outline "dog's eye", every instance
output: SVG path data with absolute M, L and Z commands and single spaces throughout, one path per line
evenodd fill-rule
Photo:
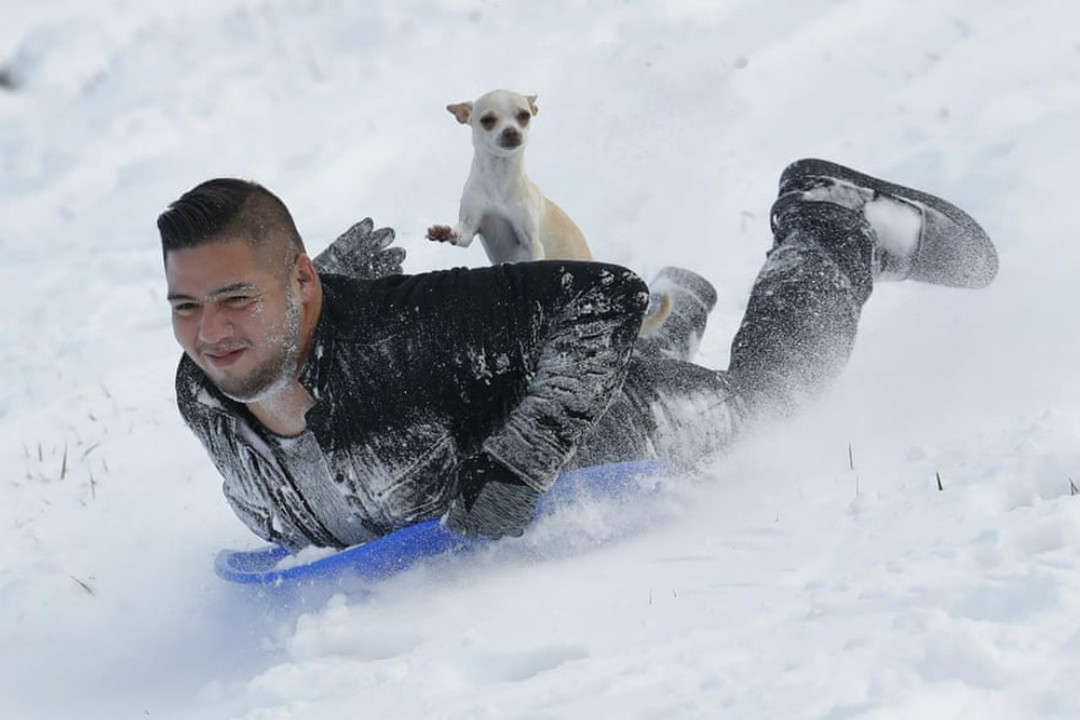
M 490 130 L 494 127 L 496 123 L 496 119 L 494 115 L 489 114 L 481 117 L 480 122 L 481 126 L 486 130 Z
M 523 126 L 528 124 L 531 118 L 531 113 L 525 110 L 520 110 L 516 117 L 517 121 Z

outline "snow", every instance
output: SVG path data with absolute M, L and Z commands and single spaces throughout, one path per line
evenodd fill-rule
M 788 0 L 784 2 L 556 0 L 550 2 L 279 0 L 52 0 L 34 3 L 0 0 L 0 303 L 8 310 L 0 330 L 0 576 L 0 717 L 7 718 L 547 718 L 1080 718 L 1080 502 L 1080 382 L 1075 315 L 1080 258 L 1071 224 L 1080 108 L 1080 9 L 1065 0 Z M 542 521 L 525 536 L 466 557 L 436 560 L 362 592 L 309 591 L 294 597 L 261 597 L 212 575 L 217 549 L 258 547 L 222 499 L 219 476 L 175 412 L 172 381 L 179 352 L 171 333 L 154 218 L 184 190 L 214 175 L 256 178 L 287 200 L 313 254 L 364 215 L 396 229 L 411 272 L 486 261 L 482 252 L 427 243 L 426 227 L 453 221 L 472 154 L 469 136 L 444 107 L 501 86 L 540 96 L 527 159 L 530 176 L 581 226 L 596 255 L 651 276 L 670 263 L 706 274 L 720 293 L 699 360 L 720 368 L 769 240 L 768 213 L 781 169 L 797 157 L 820 156 L 952 198 L 985 226 L 1001 252 L 1001 275 L 987 291 L 968 292 L 906 283 L 879 285 L 865 310 L 854 358 L 833 392 L 801 417 L 752 439 L 696 476 L 662 478 L 656 491 L 618 500 L 588 500 Z
M 875 228 L 878 242 L 885 251 L 895 256 L 904 257 L 913 257 L 919 241 L 923 209 L 889 199 L 877 198 L 865 204 L 864 214 Z

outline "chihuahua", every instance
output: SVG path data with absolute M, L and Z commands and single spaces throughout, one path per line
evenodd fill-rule
M 450 104 L 446 108 L 461 124 L 471 125 L 474 156 L 459 206 L 459 222 L 454 228 L 439 224 L 428 229 L 428 239 L 467 247 L 479 233 L 491 264 L 548 259 L 591 260 L 592 256 L 580 230 L 563 210 L 545 196 L 524 172 L 524 152 L 531 120 L 538 112 L 535 95 L 525 96 L 508 90 L 496 90 L 483 95 L 475 101 Z
M 539 111 L 535 95 L 523 95 L 509 90 L 494 90 L 475 100 L 448 105 L 447 109 L 460 123 L 471 126 L 474 155 L 459 207 L 459 221 L 456 226 L 434 225 L 428 229 L 427 239 L 465 247 L 479 234 L 491 264 L 551 259 L 591 261 L 593 257 L 581 231 L 562 209 L 546 197 L 525 173 L 523 155 L 531 120 Z M 642 325 L 642 334 L 651 333 L 666 319 L 671 309 L 671 295 L 665 293 L 653 297 L 649 313 Z

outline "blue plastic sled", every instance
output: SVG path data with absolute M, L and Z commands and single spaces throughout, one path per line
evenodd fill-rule
M 320 583 L 346 575 L 362 580 L 380 580 L 401 571 L 427 557 L 477 546 L 487 541 L 467 539 L 447 532 L 436 519 L 406 527 L 370 542 L 348 548 L 310 562 L 280 569 L 276 566 L 290 554 L 284 548 L 274 545 L 251 551 L 221 550 L 215 559 L 215 572 L 223 579 L 237 583 L 276 587 Z M 592 496 L 613 496 L 632 488 L 640 478 L 661 473 L 667 467 L 662 461 L 635 461 L 587 467 L 562 473 L 551 490 L 543 496 L 537 514 L 544 514 L 582 492 Z

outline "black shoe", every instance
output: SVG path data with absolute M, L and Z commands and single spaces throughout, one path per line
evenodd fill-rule
M 702 276 L 682 268 L 664 267 L 650 285 L 651 307 L 667 309 L 656 309 L 656 325 L 643 333 L 637 344 L 638 354 L 654 354 L 688 362 L 695 354 L 705 330 L 708 315 L 717 303 L 717 294 L 713 285 Z
M 945 200 L 930 194 L 877 179 L 837 164 L 817 159 L 803 159 L 789 165 L 780 176 L 780 197 L 793 193 L 804 193 L 803 199 L 833 202 L 854 209 L 862 209 L 866 204 L 883 198 L 915 209 L 921 217 L 917 237 L 899 256 L 895 247 L 877 247 L 876 265 L 879 270 L 898 278 L 960 288 L 983 288 L 993 280 L 998 270 L 998 257 L 992 242 L 985 232 L 971 216 Z M 868 215 L 871 225 L 880 236 L 885 230 Z

